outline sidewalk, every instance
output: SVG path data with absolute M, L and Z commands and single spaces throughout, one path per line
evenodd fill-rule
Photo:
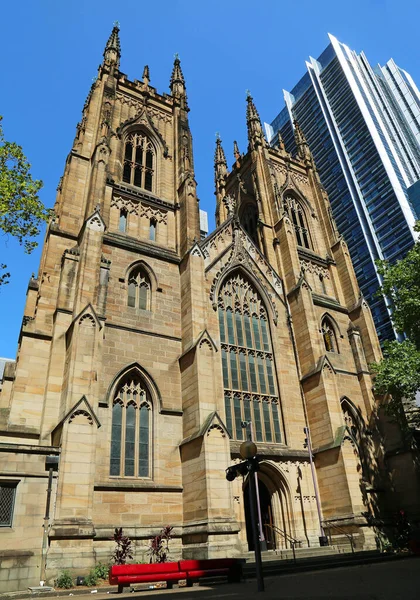
M 115 587 L 98 588 L 97 593 L 64 590 L 59 592 L 37 595 L 30 595 L 25 592 L 19 593 L 0 594 L 0 600 L 20 600 L 24 598 L 67 597 L 71 595 L 77 596 L 77 600 L 133 600 L 153 596 L 159 596 L 158 600 L 174 600 L 174 594 L 180 597 L 176 600 L 210 600 L 224 598 L 231 600 L 255 600 L 256 596 L 269 600 L 381 600 L 418 600 L 420 596 L 420 558 L 413 557 L 389 563 L 369 564 L 278 576 L 265 578 L 265 593 L 258 593 L 256 580 L 252 579 L 239 584 L 223 584 L 208 586 L 195 586 L 191 588 L 181 588 L 154 590 L 148 589 L 134 593 L 128 590 L 122 594 L 117 594 Z

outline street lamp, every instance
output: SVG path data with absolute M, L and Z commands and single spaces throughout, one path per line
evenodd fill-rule
M 58 471 L 59 461 L 59 456 L 52 455 L 46 456 L 45 463 L 45 470 L 49 472 L 45 514 L 43 528 L 43 536 L 41 556 L 41 573 L 40 582 L 43 586 L 46 578 L 46 563 L 48 540 L 50 513 L 50 506 L 52 489 L 53 473 Z
M 267 543 L 264 534 L 262 519 L 261 514 L 261 509 L 259 491 L 258 478 L 257 473 L 254 473 L 254 477 L 256 486 L 257 510 L 258 523 L 259 531 L 259 539 L 261 546 L 261 550 L 267 550 Z M 247 421 L 241 421 L 241 427 L 246 430 L 247 428 L 249 431 L 249 439 L 252 443 L 254 441 L 253 432 L 253 425 L 251 420 Z
M 240 447 L 240 453 L 244 461 L 236 465 L 226 468 L 226 480 L 233 481 L 236 477 L 240 475 L 244 476 L 248 473 L 251 516 L 251 523 L 253 535 L 254 548 L 257 580 L 257 590 L 260 592 L 264 591 L 264 584 L 262 567 L 261 552 L 257 513 L 257 504 L 256 481 L 255 475 L 259 467 L 257 455 L 257 445 L 253 442 L 249 440 L 242 443 Z

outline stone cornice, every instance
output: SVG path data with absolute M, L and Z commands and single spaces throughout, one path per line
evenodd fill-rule
M 131 482 L 125 481 L 118 480 L 99 483 L 94 484 L 94 491 L 116 491 L 135 492 L 139 491 L 172 492 L 180 493 L 184 490 L 182 486 L 157 484 L 152 481 Z
M 332 298 L 316 294 L 316 293 L 312 292 L 312 298 L 314 304 L 320 306 L 340 312 L 345 313 L 343 314 L 348 314 L 348 309 L 340 304 L 339 302 Z
M 135 199 L 160 208 L 164 208 L 167 210 L 174 211 L 177 209 L 177 205 L 169 202 L 151 194 L 144 190 L 130 186 L 117 183 L 111 178 L 107 178 L 107 184 L 111 186 L 115 192 L 123 195 L 129 198 Z
M 46 455 L 53 454 L 57 455 L 60 454 L 61 450 L 60 448 L 53 446 L 43 446 L 20 444 L 16 444 L 0 443 L 0 452 L 8 452 L 28 454 L 37 454 Z M 10 473 L 10 477 L 14 475 L 14 473 Z
M 329 264 L 336 264 L 331 258 L 324 258 L 318 255 L 314 252 L 312 250 L 301 247 L 298 247 L 297 250 L 299 258 L 305 259 L 325 267 L 328 267 Z
M 140 254 L 153 257 L 176 264 L 180 264 L 180 258 L 176 252 L 165 248 L 148 244 L 130 236 L 113 233 L 106 233 L 103 238 L 104 244 L 134 251 Z

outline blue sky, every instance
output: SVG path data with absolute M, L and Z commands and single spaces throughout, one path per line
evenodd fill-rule
M 233 162 L 232 151 L 233 139 L 237 140 L 242 151 L 246 151 L 245 90 L 250 89 L 263 121 L 271 121 L 283 106 L 282 89 L 291 89 L 305 71 L 305 61 L 310 55 L 317 57 L 328 43 L 328 31 L 356 51 L 364 51 L 372 64 L 385 62 L 391 57 L 420 84 L 420 68 L 418 56 L 420 6 L 418 0 L 310 1 L 293 2 L 281 0 L 233 1 L 161 0 L 157 2 L 91 0 L 66 2 L 54 0 L 24 0 L 18 3 L 8 2 L 2 8 L 2 64 L 0 106 L 6 138 L 21 144 L 32 165 L 33 176 L 43 180 L 42 199 L 47 206 L 53 206 L 56 188 L 72 143 L 85 98 L 102 57 L 102 53 L 114 20 L 120 21 L 122 53 L 121 69 L 131 79 L 141 79 L 144 65 L 149 64 L 152 84 L 160 92 L 167 92 L 175 52 L 179 52 L 187 85 L 200 206 L 209 213 L 210 227 L 214 222 L 213 157 L 216 131 L 220 132 L 229 162 Z M 22 318 L 28 281 L 32 272 L 37 273 L 42 245 L 28 257 L 13 240 L 0 236 L 0 262 L 6 262 L 12 273 L 11 283 L 0 289 L 0 356 L 14 358 Z

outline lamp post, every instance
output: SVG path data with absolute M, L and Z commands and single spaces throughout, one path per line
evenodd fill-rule
M 46 564 L 47 554 L 48 538 L 50 514 L 50 506 L 52 489 L 53 475 L 53 471 L 58 471 L 59 457 L 57 456 L 47 456 L 45 462 L 45 470 L 49 472 L 45 514 L 43 528 L 43 536 L 41 558 L 41 570 L 40 581 L 42 586 L 44 584 L 46 577 Z
M 249 491 L 250 501 L 251 523 L 253 536 L 257 581 L 257 588 L 258 592 L 264 592 L 264 583 L 262 565 L 257 512 L 257 493 L 256 480 L 255 476 L 258 469 L 257 447 L 253 441 L 244 441 L 240 447 L 240 453 L 244 461 L 240 464 L 229 467 L 226 471 L 226 477 L 228 481 L 233 481 L 239 475 L 244 475 L 249 474 Z
M 258 522 L 259 532 L 259 539 L 261 546 L 261 550 L 267 550 L 267 544 L 265 539 L 262 520 L 261 513 L 261 507 L 259 493 L 258 476 L 255 471 L 254 475 L 256 489 L 257 509 Z M 249 441 L 254 442 L 253 435 L 253 426 L 252 421 L 242 421 L 240 426 L 244 429 L 249 428 Z
M 322 518 L 320 501 L 315 471 L 310 435 L 309 428 L 304 426 L 304 431 L 306 438 L 305 446 L 308 450 L 314 489 L 318 516 L 319 522 L 320 534 L 319 538 L 320 546 L 328 546 L 328 539 L 325 534 L 322 524 Z

